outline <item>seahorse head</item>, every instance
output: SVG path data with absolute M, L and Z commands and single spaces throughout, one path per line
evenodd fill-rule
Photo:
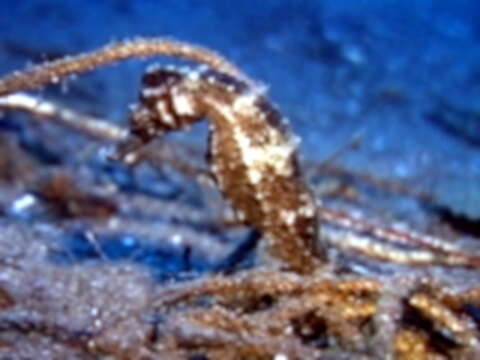
M 191 75 L 193 70 L 181 69 L 169 66 L 167 67 L 160 67 L 155 65 L 148 68 L 142 78 L 139 100 L 138 104 L 133 106 L 130 120 L 132 133 L 139 136 L 145 140 L 149 139 L 156 135 L 157 133 L 183 129 L 202 117 L 197 101 L 195 97 L 195 93 L 191 88 L 195 86 L 194 77 Z

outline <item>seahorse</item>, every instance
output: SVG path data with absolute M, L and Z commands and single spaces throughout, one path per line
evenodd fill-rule
M 277 260 L 277 265 L 292 271 L 307 273 L 319 268 L 320 261 L 325 254 L 318 244 L 318 222 L 314 199 L 301 174 L 297 156 L 298 138 L 292 135 L 288 128 L 288 122 L 268 100 L 263 89 L 234 76 L 203 66 L 194 69 L 169 67 L 160 67 L 155 65 L 148 68 L 142 79 L 139 101 L 132 109 L 130 120 L 132 135 L 146 142 L 159 134 L 185 129 L 204 117 L 209 120 L 209 141 L 207 159 L 213 177 L 219 189 L 231 204 L 239 221 L 260 231 L 266 246 L 265 252 L 270 260 Z
M 68 76 L 90 71 L 111 63 L 130 58 L 162 55 L 187 59 L 203 64 L 199 69 L 182 71 L 174 68 L 151 67 L 143 77 L 139 102 L 130 115 L 132 143 L 147 142 L 158 134 L 182 129 L 204 117 L 209 118 L 210 128 L 208 160 L 212 174 L 219 188 L 235 210 L 239 220 L 261 232 L 266 241 L 261 242 L 266 248 L 264 252 L 282 268 L 302 273 L 309 273 L 320 267 L 327 255 L 318 238 L 319 223 L 314 199 L 299 169 L 297 151 L 298 139 L 291 134 L 286 121 L 268 100 L 263 89 L 245 75 L 234 65 L 213 51 L 186 43 L 162 39 L 138 39 L 106 46 L 97 50 L 48 62 L 22 71 L 17 71 L 0 79 L 0 96 L 57 82 Z

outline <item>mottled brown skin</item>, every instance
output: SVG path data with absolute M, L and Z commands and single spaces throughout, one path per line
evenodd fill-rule
M 314 200 L 301 176 L 297 162 L 296 141 L 289 133 L 285 122 L 277 111 L 266 99 L 261 90 L 231 76 L 206 68 L 195 70 L 184 70 L 154 67 L 149 69 L 143 78 L 139 104 L 133 108 L 131 119 L 131 132 L 144 142 L 161 133 L 182 129 L 205 116 L 210 122 L 209 147 L 208 160 L 212 174 L 222 192 L 232 205 L 240 221 L 259 230 L 266 240 L 267 253 L 281 268 L 303 273 L 313 272 L 319 265 L 325 254 L 317 249 L 317 238 L 318 224 Z

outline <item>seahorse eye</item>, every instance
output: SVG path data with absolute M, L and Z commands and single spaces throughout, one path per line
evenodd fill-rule
M 154 106 L 159 100 L 168 101 L 172 96 L 172 88 L 182 82 L 184 78 L 183 74 L 173 70 L 155 67 L 154 69 L 149 68 L 142 78 L 140 97 L 140 101 L 148 106 Z

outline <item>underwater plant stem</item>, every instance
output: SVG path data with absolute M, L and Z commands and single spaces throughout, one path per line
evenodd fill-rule
M 177 57 L 201 63 L 228 74 L 249 81 L 247 77 L 234 65 L 216 53 L 205 48 L 177 41 L 157 38 L 138 38 L 108 45 L 97 50 L 63 58 L 20 71 L 15 72 L 0 79 L 0 96 L 24 90 L 37 88 L 50 83 L 56 83 L 67 76 L 83 73 L 94 70 L 102 66 L 126 59 L 144 57 L 149 57 L 162 55 L 172 57 Z
M 117 142 L 126 139 L 129 133 L 127 129 L 100 119 L 83 114 L 62 105 L 24 93 L 14 93 L 0 98 L 0 110 L 15 111 L 22 111 L 32 114 L 36 119 L 40 119 L 44 118 L 68 127 L 98 139 Z

